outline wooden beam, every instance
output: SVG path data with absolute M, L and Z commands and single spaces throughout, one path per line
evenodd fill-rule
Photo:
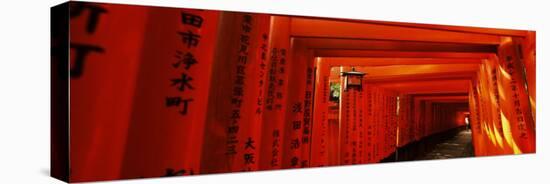
M 446 43 L 439 43 L 416 41 L 399 41 L 377 40 L 346 39 L 344 38 L 328 38 L 306 37 L 292 37 L 293 44 L 298 44 L 309 49 L 325 49 L 344 50 L 357 49 L 362 50 L 385 51 L 419 52 L 456 52 L 479 53 L 496 53 L 497 46 L 493 45 L 468 44 Z
M 323 57 L 319 58 L 329 63 L 329 65 L 334 66 L 346 65 L 347 66 L 378 66 L 401 65 L 427 65 L 446 64 L 450 65 L 455 64 L 466 64 L 474 66 L 481 64 L 481 59 L 466 59 L 444 58 L 371 58 L 349 57 Z
M 357 57 L 380 58 L 427 58 L 464 59 L 485 59 L 490 58 L 491 54 L 489 53 L 480 53 L 456 52 L 418 52 L 396 51 L 367 50 L 353 50 L 331 49 L 315 49 L 314 53 L 316 57 Z
M 407 94 L 426 94 L 449 93 L 467 93 L 469 89 L 470 80 L 464 79 L 451 79 L 449 80 L 423 81 L 417 81 L 395 82 L 377 83 L 373 85 L 383 88 L 400 92 Z
M 460 104 L 464 103 L 468 103 L 468 99 L 436 99 L 432 100 L 422 100 L 425 101 L 433 103 L 443 103 L 447 104 L 452 103 L 460 103 Z
M 425 96 L 421 97 L 415 97 L 415 99 L 424 100 L 465 100 L 467 101 L 469 99 L 468 96 Z
M 500 36 L 484 34 L 474 33 L 454 32 L 450 31 L 410 27 L 400 26 L 376 24 L 363 22 L 365 23 L 336 20 L 309 18 L 293 17 L 291 20 L 291 36 L 304 37 L 325 37 L 340 38 L 363 39 L 398 40 L 399 41 L 418 41 L 429 42 L 452 43 L 464 43 L 483 44 L 496 45 L 500 44 Z
M 470 94 L 467 92 L 465 93 L 441 93 L 433 94 L 429 93 L 425 94 L 418 93 L 418 94 L 411 95 L 412 98 L 422 97 L 431 96 L 435 97 L 440 96 L 467 96 Z
M 362 22 L 382 25 L 399 26 L 413 28 L 418 28 L 436 30 L 440 30 L 456 32 L 469 33 L 476 33 L 493 35 L 504 36 L 514 36 L 525 37 L 529 31 L 525 30 L 501 29 L 503 28 L 488 28 L 463 26 L 441 25 L 430 24 L 412 23 L 397 22 L 381 21 L 371 21 L 367 20 Z
M 441 73 L 423 74 L 401 75 L 378 76 L 372 77 L 366 77 L 365 80 L 369 83 L 376 83 L 399 82 L 404 82 L 421 81 L 425 81 L 448 80 L 470 80 L 477 74 L 474 72 L 449 72 L 445 73 Z

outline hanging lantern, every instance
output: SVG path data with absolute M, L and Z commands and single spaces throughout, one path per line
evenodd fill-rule
M 349 87 L 350 88 L 355 88 L 360 91 L 362 90 L 362 80 L 364 75 L 366 75 L 366 73 L 355 71 L 355 69 L 356 68 L 352 67 L 352 71 L 346 72 L 341 72 L 341 74 L 344 78 L 344 91 L 347 91 Z

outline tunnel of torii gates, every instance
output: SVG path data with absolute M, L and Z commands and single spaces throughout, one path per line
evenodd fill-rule
M 99 21 L 95 35 L 83 34 L 87 18 L 75 17 L 71 19 L 71 41 L 84 43 L 91 42 L 103 46 L 105 53 L 88 53 L 85 70 L 71 78 L 71 135 L 70 150 L 71 176 L 72 180 L 131 178 L 214 173 L 376 163 L 393 154 L 400 148 L 434 134 L 470 124 L 475 156 L 535 153 L 535 32 L 529 31 L 354 20 L 278 16 L 229 12 L 158 8 L 124 8 L 112 5 Z M 189 30 L 200 32 L 200 43 L 194 47 L 182 46 L 182 39 L 174 30 Z M 178 53 L 193 53 L 197 63 L 175 70 L 174 48 L 179 48 Z M 360 87 L 346 88 L 343 73 L 353 71 L 367 73 L 361 77 Z M 181 25 L 181 11 L 203 17 L 204 21 L 201 27 Z M 179 90 L 172 79 L 180 76 L 182 70 L 193 79 Z M 165 97 L 179 95 L 189 99 L 179 106 L 165 105 Z M 119 30 L 133 30 L 131 34 Z M 103 60 L 126 62 L 102 62 Z

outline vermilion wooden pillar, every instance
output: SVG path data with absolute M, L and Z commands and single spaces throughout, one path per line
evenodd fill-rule
M 500 154 L 509 154 L 513 153 L 509 140 L 503 129 L 505 122 L 505 117 L 502 116 L 503 108 L 503 102 L 501 97 L 503 92 L 499 88 L 499 83 L 502 79 L 499 73 L 500 67 L 499 62 L 502 58 L 494 56 L 496 57 L 490 57 L 485 63 L 486 68 L 485 72 L 485 76 L 488 83 L 486 92 L 489 94 L 489 98 L 491 103 L 491 110 L 492 122 L 494 129 L 494 136 L 496 140 L 498 149 Z
M 122 168 L 128 130 L 131 118 L 131 113 L 134 108 L 132 101 L 135 94 L 136 81 L 141 60 L 140 54 L 143 48 L 146 23 L 149 11 L 148 7 L 131 6 L 78 2 L 69 2 L 70 14 L 69 38 L 70 42 L 70 101 L 69 109 L 70 117 L 70 143 L 69 147 L 70 157 L 70 182 L 119 179 Z
M 364 147 L 365 145 L 365 163 L 371 163 L 375 162 L 375 157 L 374 150 L 376 143 L 374 117 L 374 102 L 373 87 L 365 81 L 364 83 L 365 107 L 366 111 L 365 112 L 365 121 L 366 121 L 364 126 L 365 130 L 365 142 Z
M 495 154 L 501 151 L 500 147 L 498 146 L 498 142 L 496 134 L 496 129 L 494 126 L 494 119 L 493 102 L 490 95 L 491 91 L 489 87 L 492 84 L 488 80 L 489 77 L 488 72 L 489 71 L 487 64 L 483 63 L 480 68 L 480 78 L 479 88 L 480 100 L 482 107 L 482 113 L 481 113 L 484 123 L 482 124 L 483 128 L 486 133 L 489 142 L 488 147 L 488 154 Z M 484 62 L 488 62 L 485 59 Z
M 404 95 L 402 94 L 398 97 L 400 97 L 399 103 L 398 130 L 398 142 L 397 147 L 401 147 L 409 143 L 413 140 L 413 130 L 414 124 L 412 120 L 411 108 L 413 104 L 411 100 L 411 96 L 409 95 Z
M 500 70 L 499 86 L 501 86 L 502 94 L 500 99 L 503 105 L 503 117 L 507 121 L 505 125 L 507 142 L 514 148 L 513 153 L 534 153 L 536 149 L 535 141 L 536 141 L 533 113 L 531 113 L 531 101 L 528 93 L 527 82 L 524 66 L 525 57 L 521 49 L 521 39 L 516 38 L 504 37 L 502 43 L 499 48 L 499 62 L 498 62 Z
M 485 140 L 482 133 L 481 122 L 478 97 L 477 91 L 477 84 L 472 81 L 470 85 L 469 94 L 469 103 L 470 117 L 469 119 L 470 125 L 472 132 L 472 142 L 474 149 L 474 153 L 476 156 L 480 156 L 484 155 L 484 147 L 483 143 Z
M 135 54 L 140 56 L 140 65 L 132 103 L 130 103 L 133 107 L 125 146 L 124 163 L 122 169 L 122 178 L 154 177 L 184 175 L 191 175 L 200 173 L 200 162 L 203 143 L 204 123 L 207 113 L 208 92 L 210 88 L 211 66 L 214 61 L 212 54 L 215 49 L 215 42 L 218 38 L 218 24 L 219 12 L 182 9 L 151 8 L 147 18 L 146 34 L 141 36 L 145 39 L 143 49 Z
M 365 140 L 364 131 L 365 112 L 364 108 L 366 99 L 364 98 L 363 89 L 353 88 L 344 89 L 345 83 L 345 77 L 341 76 L 340 86 L 341 84 L 340 97 L 340 109 L 339 114 L 340 118 L 340 164 L 345 165 L 364 163 L 364 145 Z M 347 72 L 351 71 L 351 67 L 347 66 L 342 66 L 340 72 Z
M 330 72 L 330 68 L 328 64 L 321 59 L 317 58 L 315 63 L 316 68 L 315 85 L 314 98 L 315 96 L 314 105 L 314 111 L 312 133 L 311 158 L 311 166 L 315 167 L 332 165 L 337 164 L 329 162 L 328 137 L 329 132 L 328 127 L 328 104 L 330 92 L 329 80 Z
M 261 130 L 262 117 L 265 113 L 261 107 L 261 103 L 268 93 L 265 92 L 267 73 L 268 58 L 267 43 L 269 36 L 269 15 L 227 12 L 223 12 L 220 16 L 219 38 L 214 42 L 216 46 L 212 66 L 212 77 L 209 81 L 211 86 L 208 98 L 207 114 L 201 162 L 201 173 L 213 173 L 258 170 L 260 162 L 260 150 L 262 149 Z
M 531 108 L 532 116 L 535 123 L 536 121 L 536 33 L 533 31 L 529 31 L 523 41 L 520 45 L 521 53 L 517 53 L 523 56 L 523 61 L 525 68 L 526 77 L 530 104 Z M 534 126 L 536 129 L 536 122 Z
M 298 43 L 291 41 L 291 51 L 288 57 L 292 57 L 292 60 L 287 60 L 288 66 L 285 71 L 278 70 L 278 72 L 289 76 L 288 87 L 286 91 L 285 117 L 284 126 L 284 131 L 285 139 L 282 145 L 282 151 L 283 157 L 282 164 L 283 168 L 301 168 L 310 166 L 310 153 L 313 113 L 312 109 L 313 107 L 314 63 L 313 52 Z M 278 31 L 283 25 L 273 28 Z
M 262 146 L 260 156 L 260 170 L 280 169 L 283 165 L 283 148 L 286 137 L 284 129 L 285 125 L 285 113 L 287 105 L 286 99 L 287 95 L 288 79 L 288 68 L 292 60 L 290 49 L 290 36 L 289 31 L 290 18 L 286 17 L 272 16 L 270 22 L 268 54 L 268 65 L 266 85 L 266 93 L 263 102 L 263 114 L 262 137 L 260 142 Z

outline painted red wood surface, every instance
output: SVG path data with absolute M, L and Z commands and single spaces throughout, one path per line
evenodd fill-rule
M 133 106 L 123 162 L 122 178 L 151 177 L 182 175 L 191 175 L 201 173 L 200 162 L 203 143 L 202 139 L 207 108 L 208 96 L 202 95 L 210 91 L 210 84 L 201 81 L 209 81 L 211 76 L 211 64 L 213 60 L 211 53 L 215 48 L 215 42 L 218 38 L 217 31 L 219 12 L 184 9 L 177 9 L 151 8 L 148 13 L 146 29 L 142 51 L 135 53 L 140 56 L 140 65 L 132 105 Z
M 311 152 L 311 166 L 315 167 L 333 165 L 337 165 L 337 161 L 330 161 L 329 158 L 329 118 L 329 108 L 328 110 L 330 88 L 329 84 L 330 70 L 330 66 L 325 62 L 323 60 L 317 59 L 315 65 L 316 63 L 316 79 L 315 77 L 314 105 L 313 130 Z
M 70 3 L 70 24 L 70 102 L 70 181 L 75 182 L 79 181 L 119 179 L 122 168 L 122 161 L 125 157 L 128 130 L 131 120 L 132 105 L 141 59 L 139 53 L 143 49 L 146 30 L 146 20 L 149 12 L 147 7 L 131 7 L 108 4 Z
M 260 166 L 260 150 L 264 147 L 261 143 L 262 118 L 266 114 L 260 105 L 267 94 L 265 90 L 268 67 L 268 47 L 267 42 L 269 38 L 269 16 L 243 13 L 222 12 L 220 16 L 220 21 L 218 33 L 220 37 L 217 42 L 216 52 L 214 60 L 211 84 L 212 86 L 209 97 L 203 150 L 201 164 L 201 173 L 214 173 L 258 170 Z
M 268 68 L 267 72 L 266 93 L 263 110 L 262 135 L 261 141 L 262 149 L 260 155 L 260 170 L 280 169 L 284 166 L 283 156 L 286 137 L 285 136 L 285 110 L 287 103 L 288 75 L 288 67 L 292 61 L 290 49 L 289 23 L 290 19 L 285 17 L 272 16 L 270 21 L 269 38 Z

